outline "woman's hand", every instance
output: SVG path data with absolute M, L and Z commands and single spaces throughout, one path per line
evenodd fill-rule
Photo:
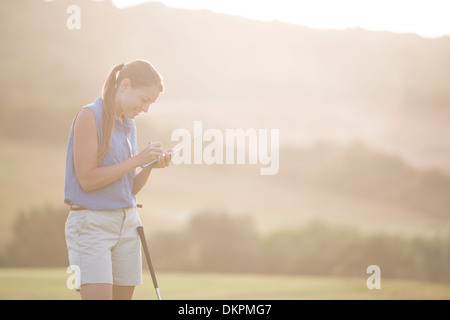
M 161 146 L 161 143 L 157 142 L 155 143 L 149 143 L 137 156 L 139 159 L 139 165 L 143 166 L 151 162 L 160 158 L 163 152 L 163 150 Z M 159 161 L 156 161 L 153 165 L 149 166 L 151 167 Z
M 172 149 L 169 149 L 165 151 L 160 155 L 159 160 L 152 165 L 153 168 L 164 168 L 168 166 L 172 158 Z
M 147 161 L 144 165 L 157 159 L 154 163 L 143 168 L 140 172 L 135 175 L 133 187 L 132 194 L 136 195 L 142 188 L 146 183 L 151 172 L 153 168 L 164 168 L 168 166 L 171 160 L 173 150 L 171 149 L 162 152 L 159 142 L 154 144 L 150 144 L 141 152 L 143 157 L 148 156 Z M 158 158 L 156 155 L 161 151 Z

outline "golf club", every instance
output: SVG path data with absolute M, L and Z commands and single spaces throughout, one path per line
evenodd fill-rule
M 158 286 L 157 282 L 156 277 L 152 263 L 148 247 L 143 228 L 143 226 L 140 226 L 136 228 L 139 235 L 143 248 L 151 275 L 158 299 L 158 300 L 162 300 L 161 297 Z

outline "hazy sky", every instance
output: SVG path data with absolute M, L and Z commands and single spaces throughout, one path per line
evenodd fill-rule
M 450 35 L 450 0 L 161 0 L 157 1 L 151 0 L 112 0 L 117 7 L 124 7 L 143 2 L 160 2 L 170 7 L 175 7 L 191 9 L 206 9 L 216 12 L 242 16 L 258 20 L 275 20 L 303 25 L 310 28 L 327 29 L 341 29 L 359 27 L 370 30 L 416 33 L 425 37 L 438 37 L 444 35 Z

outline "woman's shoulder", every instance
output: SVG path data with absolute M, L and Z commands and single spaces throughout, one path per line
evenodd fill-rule
M 81 115 L 83 122 L 87 120 L 88 121 L 101 122 L 102 116 L 102 104 L 103 100 L 99 96 L 95 101 L 89 104 L 82 107 L 78 112 L 78 113 L 76 118 L 77 122 Z
M 103 99 L 100 97 L 98 97 L 95 101 L 89 104 L 82 107 L 80 111 L 86 109 L 90 109 L 97 117 L 97 115 L 101 115 L 103 104 Z
M 96 117 L 94 111 L 90 108 L 82 107 L 79 111 L 77 115 L 75 123 L 79 126 L 94 125 L 96 125 Z
M 78 113 L 74 125 L 74 134 L 85 138 L 82 138 L 83 140 L 88 139 L 97 135 L 98 134 L 97 129 L 98 124 L 97 123 L 98 121 L 95 116 L 91 109 L 87 108 L 82 108 Z

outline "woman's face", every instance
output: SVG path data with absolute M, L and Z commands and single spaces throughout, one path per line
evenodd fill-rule
M 128 118 L 132 119 L 137 116 L 141 112 L 147 112 L 149 108 L 150 104 L 154 103 L 157 99 L 160 93 L 160 89 L 156 86 L 140 87 L 133 88 L 129 79 L 123 79 L 121 83 L 117 92 L 116 101 L 118 104 L 117 108 L 116 115 L 120 116 L 124 115 Z

